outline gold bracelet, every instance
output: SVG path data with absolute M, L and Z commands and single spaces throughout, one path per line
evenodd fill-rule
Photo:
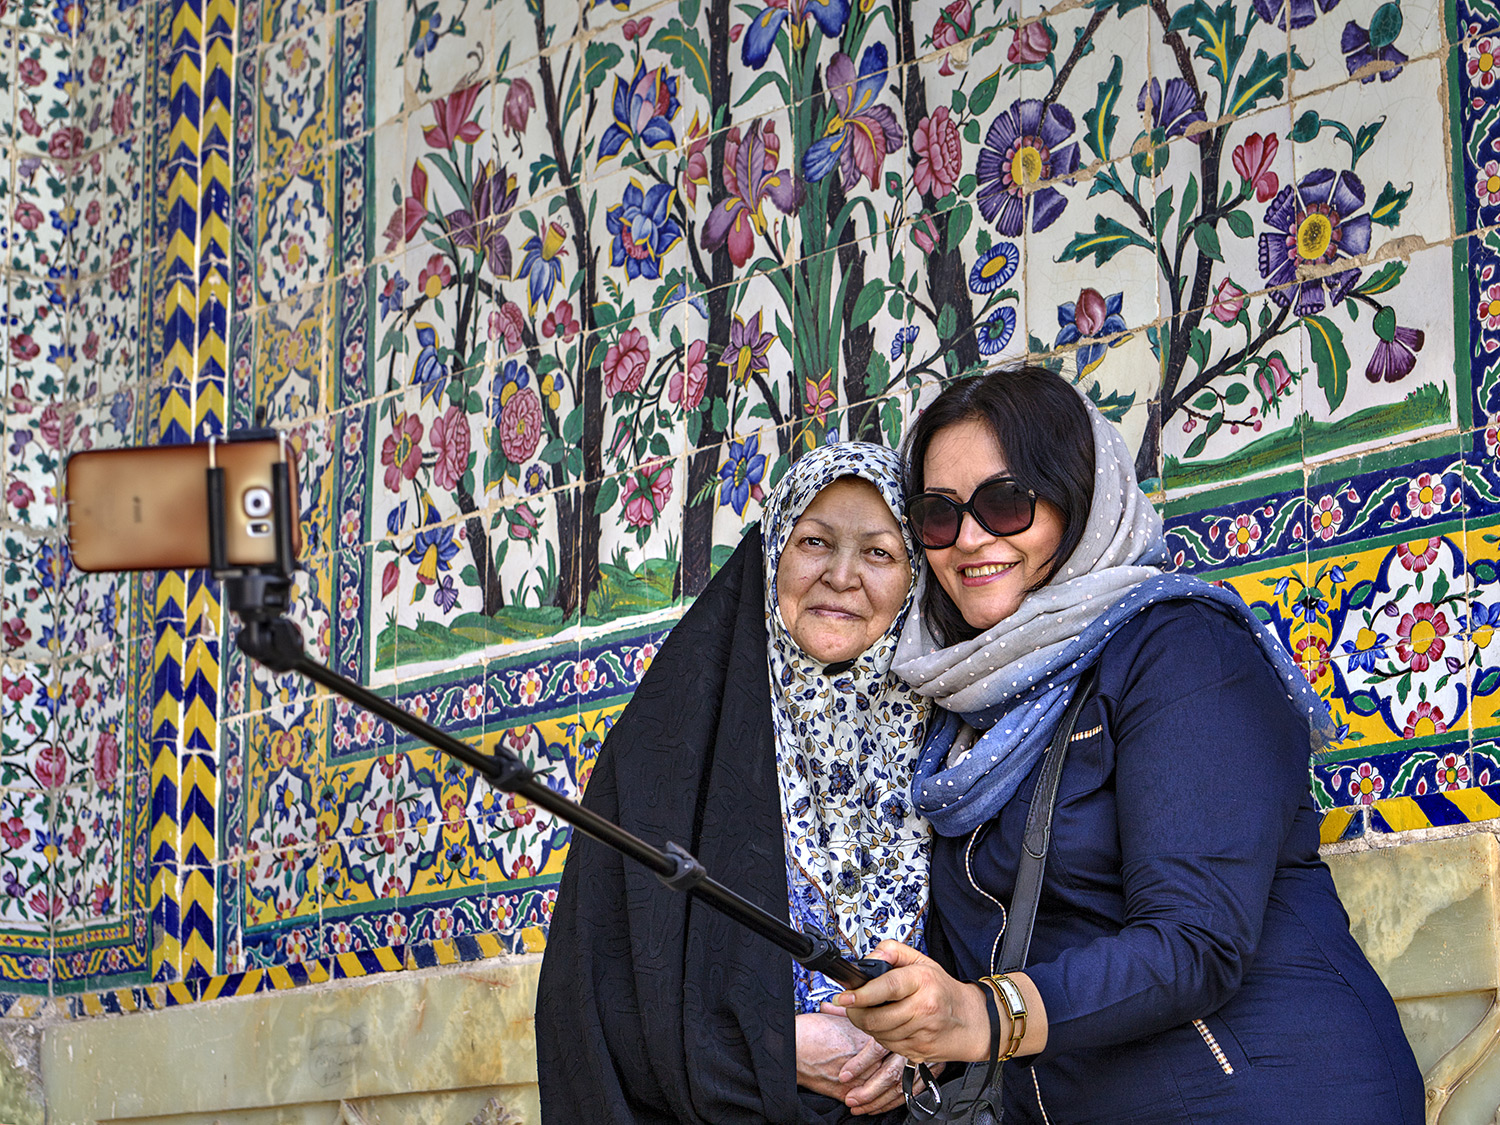
M 1019 988 L 1007 974 L 982 977 L 981 981 L 991 988 L 1010 1019 L 1010 1036 L 1006 1049 L 999 1055 L 999 1062 L 1009 1060 L 1017 1053 L 1024 1038 L 1027 1019 L 1027 1010 L 1024 998 Z

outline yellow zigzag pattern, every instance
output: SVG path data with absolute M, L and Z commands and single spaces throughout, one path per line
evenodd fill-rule
M 186 607 L 186 634 L 193 636 L 217 634 L 219 619 L 219 603 L 206 583 L 199 583 Z M 217 682 L 217 662 L 208 657 L 205 650 L 204 658 L 214 664 L 214 670 L 211 674 L 211 682 Z
M 151 828 L 151 862 L 163 861 L 155 869 L 150 889 L 150 903 L 154 916 L 168 903 L 178 903 L 177 861 L 182 854 L 176 807 L 160 809 Z M 161 689 L 162 671 L 172 665 L 182 667 L 183 639 L 179 629 L 168 627 L 162 629 L 153 651 L 153 688 L 152 741 L 179 727 L 181 700 Z M 155 593 L 154 620 L 177 620 L 185 595 L 185 582 L 182 574 L 166 573 L 159 578 Z M 151 968 L 153 977 L 165 968 L 175 975 L 180 965 L 180 943 L 172 925 L 157 926 L 151 953 Z M 155 746 L 151 770 L 151 790 L 154 795 L 163 791 L 165 785 L 177 783 L 177 743 Z
M 160 432 L 165 433 L 170 423 L 174 422 L 186 432 L 190 432 L 192 421 L 192 408 L 177 388 L 173 388 L 162 397 L 162 409 L 158 424 Z M 185 371 L 190 370 L 192 357 L 188 357 L 187 363 L 175 370 Z M 171 372 L 171 354 L 168 358 L 169 376 Z M 176 354 L 180 349 L 174 347 L 172 355 Z
M 184 936 L 179 949 L 184 976 L 192 967 L 198 967 L 211 974 L 214 967 L 214 956 L 211 927 L 207 934 L 190 927 L 184 918 L 183 930 Z M 211 919 L 214 913 L 214 881 L 212 871 L 189 867 L 182 882 L 181 908 L 185 916 L 192 903 L 207 911 L 207 917 Z
M 214 857 L 213 826 L 194 817 L 182 824 L 185 792 L 208 783 L 206 795 L 211 802 L 217 791 L 209 767 L 196 759 L 184 760 L 183 745 L 193 734 L 213 736 L 213 720 L 196 701 L 188 707 L 160 686 L 174 677 L 183 690 L 196 671 L 217 676 L 217 664 L 201 638 L 203 592 L 198 590 L 189 608 L 186 574 L 162 574 L 157 591 L 156 619 L 180 622 L 178 629 L 165 629 L 153 653 L 153 734 L 158 740 L 152 773 L 152 794 L 176 793 L 175 803 L 162 798 L 152 830 L 153 858 L 160 860 L 151 895 L 154 915 L 162 920 L 152 950 L 152 976 L 180 979 L 194 965 L 212 971 L 212 941 L 185 924 L 184 915 L 196 904 L 213 914 L 212 875 L 182 868 L 187 851 L 196 846 L 210 862 Z M 166 189 L 167 214 L 174 227 L 167 242 L 165 310 L 171 341 L 162 359 L 168 389 L 161 397 L 158 433 L 193 432 L 196 408 L 190 383 L 197 371 L 195 344 L 198 308 L 197 280 L 199 191 L 196 164 L 201 135 L 196 117 L 203 87 L 199 58 L 203 24 L 191 0 L 176 0 L 169 31 L 174 57 L 170 73 L 171 103 L 177 111 L 168 131 L 167 160 L 177 160 L 185 152 L 194 158 L 176 166 Z M 164 739 L 168 730 L 177 732 L 170 744 Z
M 203 24 L 199 14 L 187 4 L 181 4 L 174 16 L 171 26 L 171 41 L 175 44 L 182 40 L 185 31 L 193 42 L 201 43 Z

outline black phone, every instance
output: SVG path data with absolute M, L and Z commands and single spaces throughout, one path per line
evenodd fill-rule
M 64 492 L 68 538 L 73 564 L 83 571 L 177 570 L 207 567 L 210 563 L 207 471 L 211 464 L 224 469 L 227 561 L 232 566 L 264 566 L 276 563 L 271 465 L 287 459 L 293 497 L 297 495 L 295 467 L 278 437 L 85 451 L 73 454 L 66 463 Z M 295 513 L 291 513 L 294 552 L 301 548 Z

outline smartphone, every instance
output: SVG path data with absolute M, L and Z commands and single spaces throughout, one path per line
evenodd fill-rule
M 209 443 L 84 451 L 71 455 L 65 467 L 65 494 L 68 536 L 73 564 L 83 571 L 171 570 L 209 567 L 209 530 L 206 469 L 211 465 Z M 231 567 L 275 564 L 271 466 L 285 457 L 280 439 L 270 438 L 213 443 L 213 463 L 225 470 L 225 539 Z M 298 495 L 294 463 L 288 458 L 293 503 Z M 296 512 L 292 512 L 294 552 L 301 550 Z

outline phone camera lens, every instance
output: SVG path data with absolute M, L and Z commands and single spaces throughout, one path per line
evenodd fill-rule
M 252 487 L 243 494 L 243 508 L 245 515 L 253 519 L 258 519 L 270 515 L 272 508 L 272 499 L 269 490 L 263 487 Z

